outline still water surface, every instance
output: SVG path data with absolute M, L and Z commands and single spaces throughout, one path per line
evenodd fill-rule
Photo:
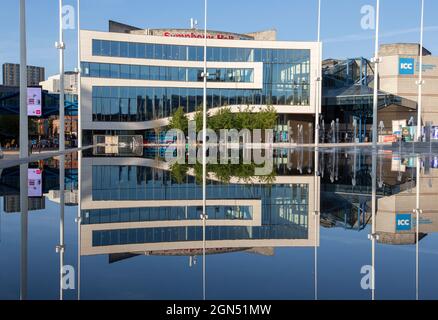
M 375 218 L 375 299 L 415 299 L 417 288 L 420 299 L 438 299 L 438 280 L 434 274 L 438 261 L 438 211 L 435 205 L 438 192 L 438 162 L 433 155 L 396 154 L 382 151 L 374 155 L 368 152 L 352 149 L 327 149 L 319 152 L 316 167 L 314 149 L 274 150 L 273 173 L 266 177 L 253 177 L 254 165 L 208 166 L 206 241 L 203 241 L 201 178 L 197 166 L 170 166 L 164 162 L 159 150 L 145 149 L 142 154 L 126 154 L 112 157 L 95 155 L 91 152 L 65 156 L 65 216 L 63 227 L 65 234 L 64 264 L 74 267 L 74 289 L 63 290 L 63 299 L 77 299 L 80 290 L 80 299 L 202 299 L 204 294 L 207 299 L 370 299 L 373 291 L 366 287 L 367 267 L 372 265 L 373 242 L 369 238 L 372 222 L 372 198 L 374 193 L 377 206 Z M 16 167 L 0 169 L 0 299 L 19 299 L 24 289 L 28 299 L 60 299 L 60 255 L 55 249 L 60 242 L 59 157 L 28 165 L 30 169 L 40 170 L 41 186 L 30 199 L 27 227 L 27 270 L 23 269 L 23 221 L 19 206 L 20 183 L 20 168 Z M 419 228 L 418 271 L 416 267 L 416 236 L 415 213 L 417 191 L 422 211 Z M 79 200 L 81 204 L 80 229 L 77 222 Z M 206 253 L 203 271 L 203 245 Z M 314 211 L 320 212 L 316 219 Z

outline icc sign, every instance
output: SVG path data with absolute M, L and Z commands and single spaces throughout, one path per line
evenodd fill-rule
M 396 231 L 409 231 L 411 230 L 412 222 L 412 218 L 411 214 L 397 214 L 396 217 Z
M 415 60 L 412 58 L 400 58 L 399 63 L 399 74 L 402 75 L 414 75 L 415 71 Z

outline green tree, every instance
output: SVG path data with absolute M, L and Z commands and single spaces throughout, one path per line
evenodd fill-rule
M 176 162 L 177 163 L 172 164 L 170 168 L 171 172 L 171 177 L 179 184 L 181 184 L 185 182 L 185 180 L 189 166 L 185 164 L 180 164 Z
M 202 130 L 203 126 L 203 109 L 201 105 L 200 107 L 198 107 L 195 113 L 194 119 L 196 126 L 196 132 L 200 132 Z M 209 114 L 207 111 L 207 128 L 208 126 L 208 122 Z
M 184 111 L 183 107 L 180 106 L 173 114 L 170 120 L 169 121 L 169 127 L 172 129 L 177 129 L 182 130 L 186 135 L 188 131 L 188 119 Z

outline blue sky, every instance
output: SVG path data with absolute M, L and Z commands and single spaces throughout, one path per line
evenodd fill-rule
M 257 31 L 269 28 L 277 28 L 279 40 L 311 41 L 316 39 L 317 0 L 209 0 L 209 29 L 239 32 Z M 106 31 L 108 27 L 108 20 L 111 19 L 144 28 L 173 27 L 184 28 L 189 26 L 189 19 L 193 17 L 199 20 L 199 26 L 203 27 L 203 0 L 81 0 L 81 24 L 83 29 L 101 30 Z M 361 25 L 361 8 L 365 5 L 375 5 L 375 0 L 322 0 L 322 30 L 321 34 L 324 45 L 324 58 L 339 58 L 363 56 L 371 58 L 373 50 L 373 30 L 362 30 Z M 54 44 L 58 37 L 58 0 L 27 0 L 28 64 L 46 66 L 46 76 L 57 73 L 58 65 L 58 56 Z M 381 0 L 381 25 L 382 43 L 401 42 L 419 42 L 420 0 Z M 19 57 L 18 8 L 19 0 L 2 0 L 2 10 L 0 14 L 0 64 L 7 62 L 18 62 Z M 438 0 L 426 0 L 425 27 L 425 47 L 438 55 Z M 76 64 L 76 30 L 65 30 L 65 40 L 67 45 L 66 56 L 66 70 L 73 69 Z M 76 5 L 76 0 L 64 0 L 65 5 Z

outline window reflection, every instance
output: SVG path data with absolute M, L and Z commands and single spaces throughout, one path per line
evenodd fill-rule
M 203 81 L 202 76 L 203 68 L 197 68 L 172 67 L 158 66 L 143 66 L 137 65 L 115 64 L 100 63 L 82 62 L 82 69 L 84 70 L 83 77 L 110 78 L 115 78 L 139 80 L 183 81 L 190 82 Z M 229 69 L 223 68 L 221 69 L 209 69 L 208 72 L 210 74 L 209 81 L 222 82 L 254 82 L 254 70 L 249 68 L 241 69 Z

